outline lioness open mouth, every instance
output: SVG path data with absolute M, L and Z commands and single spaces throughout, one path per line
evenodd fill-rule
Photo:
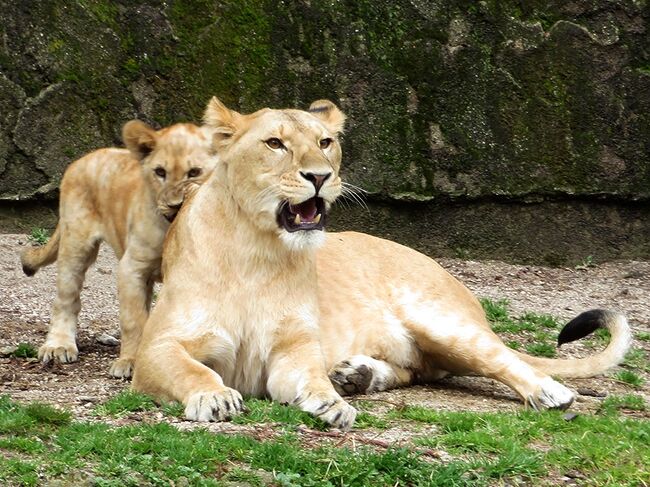
M 299 204 L 293 205 L 286 201 L 281 203 L 278 214 L 278 224 L 283 228 L 289 232 L 293 232 L 301 230 L 323 230 L 326 218 L 324 200 L 319 197 L 314 197 Z

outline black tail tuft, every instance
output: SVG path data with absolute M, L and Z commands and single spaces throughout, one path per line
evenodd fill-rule
M 30 277 L 34 275 L 35 274 L 37 270 L 32 268 L 25 265 L 24 266 L 23 264 L 22 269 L 25 274 L 26 275 Z
M 580 314 L 565 325 L 558 336 L 558 347 L 565 343 L 568 343 L 582 338 L 590 334 L 599 328 L 603 326 L 606 321 L 607 317 L 610 312 L 600 309 L 595 309 L 584 312 Z

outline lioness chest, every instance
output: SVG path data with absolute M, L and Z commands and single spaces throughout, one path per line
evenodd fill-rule
M 255 299 L 238 307 L 231 302 L 223 304 L 218 311 L 211 312 L 208 316 L 196 316 L 185 325 L 187 342 L 192 344 L 193 351 L 192 355 L 214 370 L 222 377 L 224 384 L 245 394 L 260 397 L 266 395 L 266 386 L 268 378 L 267 368 L 281 332 L 282 321 L 287 315 L 287 311 L 277 306 L 272 309 Z M 196 327 L 191 326 L 192 321 L 196 323 Z

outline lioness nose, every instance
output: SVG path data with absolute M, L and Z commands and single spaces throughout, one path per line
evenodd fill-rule
M 326 180 L 330 177 L 332 173 L 330 172 L 322 174 L 310 173 L 312 172 L 306 173 L 300 172 L 300 175 L 305 179 L 311 182 L 314 186 L 317 192 L 318 192 Z

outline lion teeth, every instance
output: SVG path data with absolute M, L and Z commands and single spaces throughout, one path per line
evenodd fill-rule
M 321 218 L 321 214 L 317 214 L 313 221 L 314 224 L 318 224 L 320 222 Z
M 296 225 L 300 225 L 301 223 L 301 218 L 299 214 L 296 214 L 294 221 L 294 222 Z

